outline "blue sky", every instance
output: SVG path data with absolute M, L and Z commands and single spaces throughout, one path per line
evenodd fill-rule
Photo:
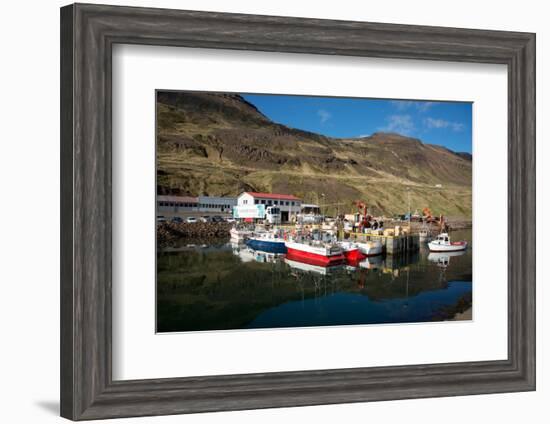
M 377 132 L 396 132 L 404 135 L 418 138 L 425 143 L 441 145 L 458 152 L 472 152 L 472 104 L 468 102 L 443 102 L 321 97 L 305 96 L 273 95 L 241 94 L 244 98 L 253 104 L 265 115 L 274 121 L 291 127 L 310 131 L 334 137 L 347 138 L 367 136 Z

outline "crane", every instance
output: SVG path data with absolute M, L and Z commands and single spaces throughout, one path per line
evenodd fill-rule
M 370 221 L 372 217 L 368 214 L 368 206 L 365 202 L 358 200 L 354 202 L 360 213 L 362 212 L 362 217 L 359 224 L 360 231 L 364 228 L 369 228 L 370 226 Z

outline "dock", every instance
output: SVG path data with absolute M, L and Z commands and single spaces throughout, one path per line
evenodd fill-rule
M 420 249 L 419 234 L 403 234 L 395 236 L 396 235 L 377 235 L 373 234 L 352 232 L 350 234 L 351 238 L 360 241 L 380 241 L 384 247 L 385 254 L 394 255 L 409 252 L 414 252 Z
M 353 232 L 346 231 L 339 233 L 338 240 L 343 240 L 349 238 L 350 240 L 363 241 L 379 241 L 382 243 L 384 253 L 391 255 L 396 255 L 411 252 L 417 252 L 420 248 L 420 241 L 418 233 L 413 233 L 403 232 L 398 235 L 386 235 L 369 233 Z M 286 231 L 290 231 L 296 228 L 296 226 L 291 224 L 276 225 L 277 227 Z M 318 224 L 312 224 L 304 226 L 311 230 L 321 230 L 322 226 Z

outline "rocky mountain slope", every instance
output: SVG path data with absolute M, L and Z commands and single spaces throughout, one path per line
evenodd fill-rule
M 157 92 L 157 192 L 163 194 L 236 196 L 243 191 L 275 192 L 295 194 L 305 201 L 328 205 L 323 208 L 326 213 L 355 211 L 354 200 L 366 201 L 375 213 L 393 214 L 406 212 L 408 192 L 413 210 L 429 206 L 434 213 L 460 217 L 471 217 L 472 157 L 466 153 L 456 153 L 440 146 L 425 144 L 419 140 L 392 133 L 376 133 L 368 137 L 349 139 L 336 139 L 274 123 L 239 95 L 195 92 Z

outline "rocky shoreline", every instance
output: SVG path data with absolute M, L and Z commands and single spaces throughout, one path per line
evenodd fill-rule
M 221 237 L 228 237 L 232 224 L 227 222 L 211 223 L 182 223 L 166 222 L 158 225 L 157 228 L 157 245 L 160 247 L 170 246 L 179 243 L 183 238 L 196 239 L 218 239 Z

